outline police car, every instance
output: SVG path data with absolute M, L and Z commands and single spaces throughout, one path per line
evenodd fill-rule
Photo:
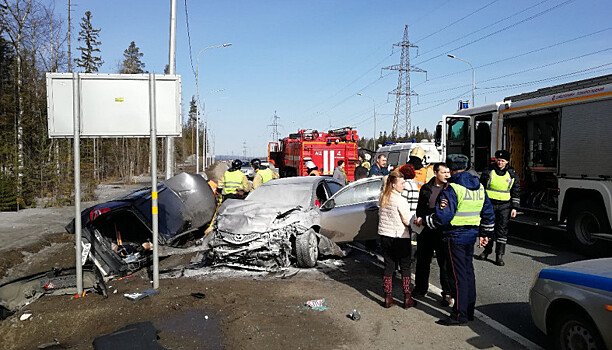
M 543 269 L 536 276 L 530 292 L 529 301 L 532 317 L 537 327 L 550 337 L 552 349 L 612 349 L 612 258 L 605 258 L 575 262 Z

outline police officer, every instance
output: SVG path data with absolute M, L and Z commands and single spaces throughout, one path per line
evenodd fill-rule
M 482 173 L 480 178 L 480 182 L 485 188 L 494 208 L 495 216 L 495 228 L 494 239 L 486 245 L 484 251 L 477 257 L 483 261 L 492 253 L 494 241 L 495 241 L 496 265 L 501 266 L 505 265 L 503 257 L 507 240 L 507 228 L 510 217 L 515 217 L 520 203 L 520 187 L 518 183 L 518 177 L 514 169 L 508 164 L 510 159 L 510 153 L 505 150 L 498 150 L 495 154 L 495 163 Z
M 452 154 L 447 157 L 446 162 L 451 172 L 451 178 L 439 197 L 435 213 L 426 216 L 424 221 L 429 229 L 441 229 L 451 266 L 450 276 L 451 280 L 451 292 L 455 300 L 449 318 L 439 320 L 437 323 L 449 326 L 466 324 L 469 320 L 473 320 L 476 297 L 476 290 L 473 263 L 474 244 L 479 236 L 479 247 L 487 245 L 488 239 L 493 233 L 495 216 L 493 208 L 484 188 L 479 182 L 478 177 L 472 175 L 466 171 L 468 167 L 468 157 L 461 154 Z
M 262 184 L 274 179 L 280 178 L 278 174 L 267 167 L 262 165 L 260 159 L 252 159 L 250 163 L 252 167 L 256 173 L 254 177 L 252 186 L 254 190 Z
M 242 166 L 242 160 L 236 159 L 232 162 L 232 166 L 224 173 L 219 182 L 217 192 L 223 194 L 223 200 L 229 198 L 242 199 L 246 196 L 246 192 L 249 192 L 250 188 L 249 182 L 245 174 L 240 170 Z

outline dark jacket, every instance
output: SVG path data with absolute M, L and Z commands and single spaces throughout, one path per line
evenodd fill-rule
M 453 242 L 459 244 L 474 244 L 478 236 L 485 237 L 491 237 L 493 233 L 495 218 L 493 207 L 485 191 L 485 198 L 480 215 L 481 216 L 480 227 L 476 226 L 452 226 L 450 223 L 454 217 L 457 210 L 458 201 L 456 193 L 452 186 L 448 185 L 441 193 L 437 203 L 436 212 L 426 217 L 425 222 L 428 227 L 432 229 L 441 229 L 443 233 L 443 240 Z M 464 187 L 470 190 L 476 190 L 480 187 L 479 178 L 465 171 L 452 175 L 448 183 L 454 183 Z
M 510 176 L 514 181 L 512 186 L 510 190 L 510 194 L 511 198 L 510 200 L 511 208 L 515 209 L 519 208 L 520 204 L 520 188 L 519 179 L 517 174 L 513 167 L 508 165 L 503 169 L 499 169 L 496 164 L 492 164 L 489 168 L 483 171 L 480 177 L 480 182 L 486 189 L 491 177 L 491 171 L 495 171 L 498 176 L 505 176 L 506 172 L 509 172 Z M 508 203 L 506 201 L 502 201 L 491 199 L 492 205 L 504 204 Z
M 419 194 L 418 202 L 416 212 L 416 216 L 423 218 L 435 212 L 435 209 L 429 208 L 429 203 L 432 192 L 433 187 L 435 187 L 435 182 L 436 178 L 434 177 L 427 183 L 421 187 Z
M 389 174 L 388 168 L 386 167 L 385 167 L 381 169 L 376 162 L 371 168 L 369 172 L 369 177 L 374 176 L 384 176 Z

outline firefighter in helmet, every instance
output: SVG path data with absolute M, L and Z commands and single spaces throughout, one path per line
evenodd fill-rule
M 252 159 L 250 163 L 255 172 L 255 174 L 252 185 L 253 189 L 257 188 L 262 184 L 274 179 L 280 178 L 278 174 L 270 169 L 266 166 L 262 165 L 260 159 Z
M 320 171 L 319 173 L 318 168 L 313 161 L 307 161 L 305 165 L 307 169 L 307 172 L 308 176 L 320 176 Z
M 250 189 L 250 184 L 245 174 L 240 170 L 242 166 L 242 161 L 236 158 L 232 163 L 230 168 L 224 173 L 219 182 L 217 192 L 223 194 L 223 200 L 230 198 L 241 199 L 245 198 Z
M 433 166 L 425 166 L 424 161 L 425 152 L 423 148 L 417 145 L 410 153 L 410 155 L 406 165 L 410 164 L 414 167 L 415 173 L 414 180 L 419 190 L 426 183 L 432 178 L 434 177 Z M 401 172 L 401 166 L 400 169 Z

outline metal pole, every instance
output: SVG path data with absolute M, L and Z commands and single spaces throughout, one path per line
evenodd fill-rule
M 76 259 L 76 275 L 77 293 L 80 297 L 83 292 L 82 265 L 82 257 L 81 216 L 81 206 L 80 171 L 80 80 L 79 73 L 73 73 L 73 129 L 74 177 L 74 184 L 75 220 L 74 227 L 75 237 Z
M 376 104 L 373 98 L 374 110 L 374 137 L 373 142 L 374 144 L 373 151 L 376 151 Z
M 169 63 L 169 74 L 174 75 L 176 74 L 176 66 L 175 62 L 176 52 L 176 16 L 177 0 L 171 0 L 170 28 Z M 173 166 L 174 164 L 174 137 L 167 137 L 166 148 L 166 180 L 173 176 L 174 170 Z
M 149 98 L 150 120 L 150 136 L 151 158 L 151 176 L 152 180 L 151 189 L 151 194 L 152 222 L 153 234 L 152 238 L 153 244 L 153 289 L 159 289 L 159 267 L 158 244 L 158 209 L 157 174 L 157 153 L 156 140 L 157 136 L 156 131 L 156 120 L 155 99 L 156 95 L 155 86 L 155 75 L 151 72 L 149 75 Z
M 470 107 L 475 107 L 475 72 L 474 68 L 470 62 L 464 59 L 463 59 L 451 54 L 446 55 L 450 58 L 459 60 L 460 61 L 467 63 L 470 67 L 472 71 L 472 106 Z

